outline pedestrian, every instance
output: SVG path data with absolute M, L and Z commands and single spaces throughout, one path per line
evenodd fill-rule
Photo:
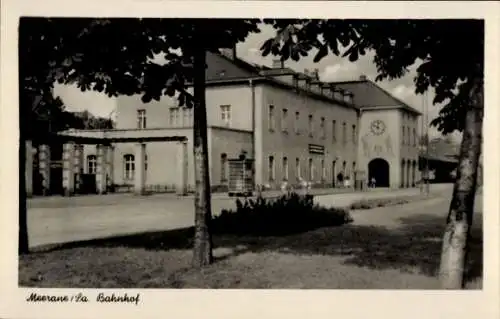
M 344 186 L 347 188 L 351 187 L 350 186 L 350 180 L 349 176 L 347 176 L 344 181 Z
M 343 186 L 344 177 L 343 176 L 342 172 L 338 172 L 340 173 L 337 176 L 337 180 L 339 185 L 342 186 Z
M 376 180 L 373 176 L 370 181 L 370 186 L 371 188 L 375 188 L 376 186 Z

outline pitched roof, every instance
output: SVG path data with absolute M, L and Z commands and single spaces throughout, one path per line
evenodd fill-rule
M 396 107 L 401 107 L 415 114 L 421 115 L 422 113 L 394 96 L 373 82 L 367 79 L 361 79 L 356 81 L 334 82 L 328 82 L 338 88 L 352 92 L 354 95 L 354 104 L 360 108 L 371 108 Z
M 254 77 L 258 76 L 258 71 L 256 67 L 248 63 L 238 59 L 232 60 L 222 55 L 211 52 L 207 54 L 206 63 L 207 61 L 206 78 L 207 81 L 214 81 L 227 80 L 242 79 Z
M 460 145 L 451 141 L 441 138 L 436 138 L 428 142 L 429 144 L 428 148 L 427 153 L 421 152 L 420 156 L 432 160 L 437 160 L 445 162 L 451 162 L 455 163 L 458 162 L 458 158 Z

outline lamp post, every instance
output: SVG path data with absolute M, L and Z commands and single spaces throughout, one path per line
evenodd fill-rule
M 423 97 L 423 119 L 421 124 L 422 140 L 420 144 L 419 151 L 424 162 L 422 164 L 422 176 L 420 186 L 420 193 L 430 194 L 429 193 L 429 136 L 428 113 L 428 92 L 426 91 Z
M 425 135 L 425 141 L 424 139 L 425 150 L 424 155 L 425 153 L 425 165 L 424 172 L 425 194 L 428 195 L 429 193 L 429 132 L 428 105 L 428 92 L 427 90 L 424 94 L 424 115 L 425 123 L 424 121 Z

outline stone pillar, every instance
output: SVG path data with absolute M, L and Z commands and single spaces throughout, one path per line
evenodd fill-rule
M 32 141 L 28 139 L 25 143 L 25 182 L 26 196 L 30 198 L 33 194 L 33 176 L 34 156 L 33 152 Z
M 108 189 L 112 189 L 112 185 L 114 184 L 114 153 L 115 149 L 113 145 L 109 145 L 107 148 L 106 157 L 106 165 L 107 183 L 107 187 Z
M 105 163 L 106 155 L 106 147 L 102 145 L 96 145 L 96 161 L 97 159 L 96 168 L 96 187 L 98 194 L 105 194 L 106 192 L 106 167 Z
M 41 176 L 42 180 L 42 193 L 44 196 L 49 194 L 50 192 L 50 158 L 51 160 L 50 151 L 50 147 L 47 145 L 40 145 L 39 150 L 39 172 Z
M 188 158 L 187 141 L 178 142 L 178 149 L 177 158 L 178 172 L 177 195 L 182 196 L 187 195 L 188 173 Z
M 136 195 L 144 195 L 145 191 L 145 164 L 146 146 L 145 142 L 136 144 L 135 159 L 134 185 L 134 190 Z
M 83 145 L 77 144 L 75 145 L 74 146 L 73 167 L 74 185 L 74 189 L 75 193 L 79 192 L 81 188 L 81 175 L 83 171 L 83 167 L 84 163 L 83 158 Z
M 62 163 L 63 166 L 62 171 L 62 181 L 63 185 L 64 196 L 70 196 L 74 194 L 74 150 L 75 146 L 74 143 L 67 143 L 63 144 Z

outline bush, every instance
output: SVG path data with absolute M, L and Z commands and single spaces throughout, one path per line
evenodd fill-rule
M 421 197 L 413 197 L 411 198 L 400 198 L 384 199 L 380 199 L 362 200 L 355 202 L 350 205 L 350 209 L 355 210 L 357 210 L 374 209 L 372 208 L 391 206 L 406 204 L 410 202 L 419 198 Z
M 322 227 L 333 226 L 337 226 L 352 222 L 349 212 L 345 209 L 333 208 L 326 208 L 314 204 L 312 195 L 301 195 L 294 193 L 290 193 L 273 200 L 259 197 L 255 200 L 251 199 L 240 200 L 236 200 L 236 211 L 230 210 L 223 210 L 219 216 L 214 217 L 211 225 L 214 233 L 225 234 L 254 235 L 266 236 L 281 235 L 302 232 Z

